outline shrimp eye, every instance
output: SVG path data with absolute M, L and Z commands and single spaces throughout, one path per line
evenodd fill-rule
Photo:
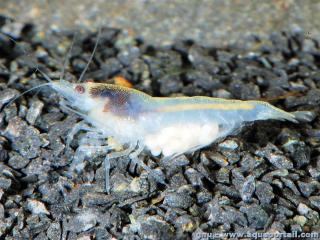
M 83 86 L 79 85 L 78 84 L 75 88 L 75 91 L 81 94 L 85 92 L 85 90 Z

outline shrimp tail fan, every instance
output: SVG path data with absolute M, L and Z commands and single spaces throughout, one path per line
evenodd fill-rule
M 296 112 L 292 112 L 290 113 L 294 116 L 295 120 L 299 121 L 300 122 L 310 122 L 314 120 L 316 116 L 316 113 L 311 111 L 294 111 Z

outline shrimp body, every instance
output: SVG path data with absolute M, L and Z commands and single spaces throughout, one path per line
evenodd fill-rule
M 51 86 L 65 97 L 69 104 L 79 110 L 86 121 L 92 125 L 105 136 L 112 137 L 121 144 L 138 143 L 151 152 L 152 155 L 157 156 L 161 154 L 165 157 L 171 157 L 196 150 L 212 143 L 218 139 L 225 137 L 242 127 L 245 122 L 270 119 L 286 120 L 297 122 L 295 113 L 288 113 L 265 102 L 259 101 L 250 101 L 230 100 L 206 97 L 176 97 L 172 98 L 162 97 L 153 97 L 137 90 L 110 84 L 90 83 L 73 84 L 62 81 L 54 81 Z

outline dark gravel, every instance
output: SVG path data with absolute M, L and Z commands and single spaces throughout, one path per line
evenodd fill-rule
M 256 122 L 242 129 L 239 133 L 193 154 L 179 157 L 168 161 L 141 155 L 148 166 L 165 175 L 168 186 L 158 184 L 143 171 L 124 157 L 111 162 L 111 183 L 113 187 L 110 195 L 103 194 L 104 174 L 101 157 L 92 157 L 82 174 L 69 179 L 66 174 L 78 143 L 83 134 L 76 135 L 70 147 L 66 147 L 66 136 L 73 125 L 80 120 L 76 115 L 67 112 L 59 107 L 59 95 L 46 87 L 23 96 L 8 106 L 4 106 L 21 92 L 45 82 L 43 76 L 35 71 L 37 67 L 54 79 L 58 78 L 74 32 L 58 31 L 45 36 L 31 25 L 26 28 L 8 20 L 1 30 L 12 36 L 18 44 L 1 34 L 0 41 L 0 174 L 0 239 L 112 239 L 190 239 L 203 232 L 291 232 L 319 232 L 320 188 L 320 158 L 319 151 L 320 123 L 318 118 L 320 98 L 320 65 L 319 42 L 304 37 L 302 30 L 276 32 L 268 38 L 252 37 L 252 51 L 229 47 L 223 49 L 203 47 L 191 41 L 180 41 L 168 47 L 147 46 L 140 39 L 133 39 L 116 29 L 104 28 L 97 51 L 84 78 L 112 84 L 114 76 L 124 76 L 137 88 L 155 96 L 182 95 L 200 95 L 232 98 L 265 100 L 287 111 L 306 110 L 314 111 L 315 119 L 310 123 L 297 124 L 273 121 Z M 66 79 L 70 81 L 78 78 L 89 58 L 97 37 L 95 32 L 78 34 L 66 70 Z

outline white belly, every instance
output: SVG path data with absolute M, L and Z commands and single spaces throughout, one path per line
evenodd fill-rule
M 141 138 L 143 130 L 140 126 L 135 120 L 127 118 L 119 117 L 113 115 L 109 113 L 104 113 L 91 111 L 89 115 L 89 122 L 95 126 L 95 127 L 107 137 L 111 137 L 120 144 L 133 143 L 137 143 Z
M 217 124 L 213 123 L 200 125 L 192 123 L 193 124 L 182 124 L 172 125 L 165 127 L 155 134 L 146 135 L 144 143 L 147 148 L 151 151 L 152 155 L 157 156 L 162 153 L 165 157 L 171 156 L 177 154 L 181 154 L 189 151 L 200 146 L 205 146 L 213 142 L 217 138 L 219 137 L 219 129 Z

